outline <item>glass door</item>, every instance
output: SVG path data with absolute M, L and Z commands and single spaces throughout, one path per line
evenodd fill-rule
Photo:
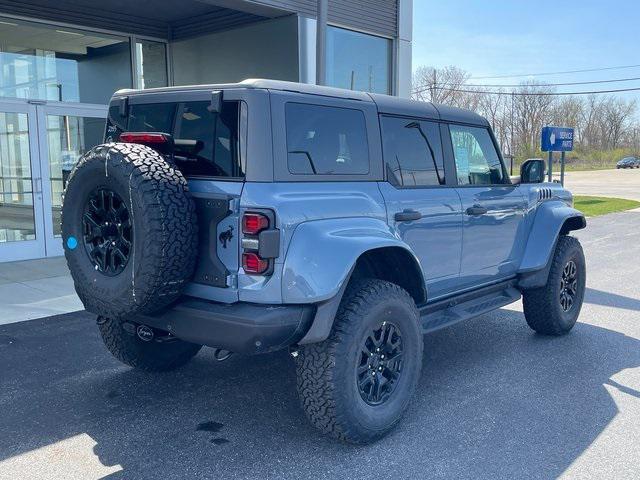
M 107 110 L 106 106 L 85 106 L 69 104 L 47 104 L 38 107 L 40 158 L 43 175 L 43 206 L 45 214 L 46 256 L 63 255 L 63 249 L 61 237 L 61 221 L 62 195 L 71 171 L 81 156 L 95 146 L 102 143 Z
M 37 107 L 28 103 L 4 101 L 0 103 L 0 261 L 10 261 L 42 257 L 46 255 L 43 198 L 43 183 L 39 161 L 37 113 Z

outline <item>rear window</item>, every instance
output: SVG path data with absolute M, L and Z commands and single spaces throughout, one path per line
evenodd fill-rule
M 364 175 L 369 173 L 369 160 L 365 118 L 363 112 L 359 110 L 297 103 L 287 103 L 286 108 L 286 124 L 288 168 L 291 174 L 320 175 Z
M 122 132 L 159 132 L 171 134 L 175 143 L 174 158 L 184 176 L 194 176 L 244 178 L 244 172 L 241 165 L 238 144 L 239 116 L 239 102 L 224 102 L 221 113 L 210 112 L 210 102 L 206 101 L 192 102 L 145 104 L 130 104 L 128 117 L 120 117 L 119 105 L 110 106 L 105 140 L 116 140 Z

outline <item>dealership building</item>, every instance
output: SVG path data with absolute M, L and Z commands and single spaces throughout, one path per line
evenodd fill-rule
M 0 262 L 62 255 L 60 217 L 62 193 L 68 173 L 80 156 L 102 140 L 108 100 L 116 89 L 233 82 L 249 78 L 266 78 L 315 83 L 319 69 L 327 85 L 402 96 L 410 94 L 412 0 L 328 0 L 327 21 L 317 23 L 318 0 L 103 0 L 0 0 Z M 318 46 L 318 27 L 325 41 Z

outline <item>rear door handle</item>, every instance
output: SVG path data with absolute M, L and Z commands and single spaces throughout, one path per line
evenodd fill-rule
M 403 210 L 405 211 L 395 213 L 394 217 L 395 221 L 401 222 L 408 221 L 418 220 L 423 217 L 420 212 L 413 210 Z
M 466 214 L 472 216 L 479 216 L 487 213 L 488 209 L 485 207 L 479 205 L 475 205 L 466 209 Z

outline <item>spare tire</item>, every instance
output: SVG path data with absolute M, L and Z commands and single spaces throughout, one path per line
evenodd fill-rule
M 78 294 L 87 311 L 109 318 L 120 318 L 136 314 L 148 314 L 161 309 L 177 299 L 194 272 L 197 250 L 197 223 L 194 203 L 188 192 L 187 182 L 179 170 L 158 152 L 144 145 L 124 143 L 111 143 L 95 147 L 81 158 L 73 170 L 65 190 L 62 211 L 62 234 L 66 259 Z

